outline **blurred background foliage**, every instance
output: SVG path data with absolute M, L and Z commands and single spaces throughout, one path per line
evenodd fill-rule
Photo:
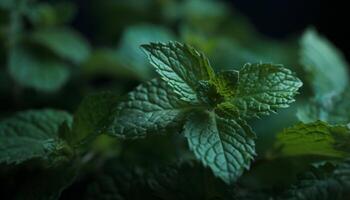
M 292 23 L 286 18 L 278 19 L 283 24 L 284 33 L 277 24 L 266 25 L 266 20 L 281 13 L 277 1 L 267 1 L 263 4 L 258 1 L 173 0 L 78 0 L 74 1 L 62 0 L 0 0 L 0 119 L 7 117 L 16 111 L 50 107 L 74 112 L 84 96 L 100 91 L 111 91 L 120 99 L 137 85 L 156 76 L 139 46 L 143 43 L 174 40 L 190 44 L 206 54 L 215 70 L 232 69 L 239 69 L 244 63 L 269 62 L 282 64 L 295 71 L 305 84 L 296 102 L 288 109 L 280 111 L 278 115 L 274 115 L 251 123 L 261 140 L 257 140 L 258 158 L 250 176 L 243 177 L 242 184 L 254 185 L 259 189 L 263 188 L 263 184 L 270 181 L 276 185 L 294 181 L 293 175 L 305 167 L 302 162 L 289 159 L 273 161 L 279 165 L 273 165 L 278 176 L 265 176 L 266 162 L 271 160 L 271 150 L 275 135 L 285 127 L 291 126 L 297 122 L 296 114 L 298 106 L 303 104 L 312 94 L 312 83 L 308 82 L 304 69 L 300 67 L 299 48 L 299 39 L 302 32 L 317 15 L 318 1 L 305 2 L 306 10 L 312 4 L 309 15 L 304 15 L 304 20 L 298 24 Z M 93 161 L 86 171 L 89 176 L 80 179 L 78 183 L 63 195 L 68 199 L 73 191 L 89 189 L 87 196 L 91 199 L 95 199 L 93 192 L 102 188 L 96 183 L 89 183 L 96 181 L 96 168 L 107 174 L 111 173 L 115 175 L 119 171 L 103 170 L 107 163 L 112 162 L 111 166 L 117 165 L 114 169 L 128 168 L 130 173 L 113 181 L 119 184 L 141 174 L 139 166 L 150 166 L 194 159 L 184 141 L 175 134 L 166 136 L 154 136 L 141 141 L 119 141 L 102 135 L 94 143 L 91 152 L 86 152 L 86 161 Z M 303 14 L 289 12 L 282 15 L 287 14 L 302 18 Z M 265 9 L 272 2 L 276 2 L 269 10 Z M 259 13 L 266 17 L 259 20 Z M 250 18 L 243 15 L 240 11 L 245 12 Z M 169 193 L 171 188 L 162 189 Z M 123 163 L 129 166 L 122 166 L 117 163 Z M 202 178 L 197 176 L 194 181 Z

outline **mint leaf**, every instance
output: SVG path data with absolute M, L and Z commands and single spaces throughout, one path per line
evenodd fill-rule
M 191 102 L 192 101 L 197 101 L 196 90 L 198 86 L 198 81 L 203 80 L 209 80 L 214 74 L 209 62 L 205 55 L 197 51 L 193 48 L 185 44 L 174 42 L 170 42 L 166 44 L 164 43 L 151 43 L 147 45 L 142 45 L 142 47 L 146 52 L 151 63 L 156 69 L 157 73 L 159 73 L 164 81 L 172 88 L 174 92 L 180 95 L 181 99 Z
M 298 124 L 293 127 L 286 129 L 282 132 L 277 135 L 277 139 L 276 146 L 280 148 L 281 154 L 284 156 L 293 156 L 312 155 L 329 157 L 338 158 L 343 158 L 349 156 L 350 151 L 349 147 L 350 141 L 350 130 L 345 126 L 333 126 L 321 121 L 315 121 L 317 122 L 306 124 L 302 123 Z
M 53 52 L 58 56 L 76 63 L 80 63 L 87 59 L 90 53 L 90 47 L 86 40 L 77 32 L 70 29 L 60 28 L 43 28 L 45 29 L 40 29 L 33 32 L 30 39 L 34 42 L 41 45 L 45 46 Z
M 294 97 L 297 93 L 297 90 L 302 86 L 302 82 L 289 70 L 280 65 L 268 64 L 246 64 L 239 72 L 239 79 L 236 87 L 230 87 L 233 92 L 229 93 L 227 92 L 223 94 L 239 113 L 239 115 L 245 118 L 256 117 L 276 112 L 277 109 L 288 107 L 290 103 L 295 102 Z
M 21 112 L 10 118 L 0 122 L 0 163 L 11 164 L 18 164 L 28 160 L 37 158 L 38 159 L 54 161 L 65 157 L 70 150 L 66 143 L 58 138 L 58 129 L 64 121 L 71 122 L 71 117 L 67 112 L 52 110 L 47 110 L 42 110 Z
M 184 127 L 184 133 L 187 138 L 190 147 L 195 154 L 197 158 L 201 160 L 205 166 L 209 166 L 213 171 L 215 175 L 219 177 L 227 183 L 231 183 L 237 179 L 242 174 L 244 169 L 248 169 L 255 154 L 255 149 L 253 133 L 249 126 L 244 121 L 227 119 L 221 117 L 212 112 L 203 112 L 201 113 L 193 113 L 188 119 Z
M 303 35 L 300 42 L 301 46 L 301 63 L 305 69 L 310 75 L 309 81 L 312 86 L 317 98 L 330 93 L 334 95 L 340 94 L 345 88 L 348 84 L 348 65 L 342 53 L 332 44 L 325 38 L 320 35 L 313 29 L 308 29 Z M 332 70 L 330 74 L 330 69 Z
M 21 85 L 26 87 L 33 88 L 39 91 L 47 92 L 51 92 L 60 89 L 68 79 L 70 75 L 70 72 L 67 65 L 62 62 L 54 58 L 47 55 L 38 57 L 38 52 L 33 52 L 35 50 L 24 47 L 15 47 L 10 53 L 8 69 L 10 74 L 13 79 Z
M 184 115 L 192 106 L 179 99 L 177 95 L 170 89 L 164 81 L 153 79 L 153 80 L 139 86 L 132 92 L 128 95 L 127 99 L 119 104 L 112 112 L 109 125 L 107 132 L 112 135 L 115 135 L 124 138 L 134 138 L 143 137 L 150 133 L 160 133 L 170 129 L 169 128 L 174 126 L 178 126 L 178 122 L 184 118 Z
M 84 98 L 82 102 L 79 106 L 75 114 L 72 127 L 72 131 L 62 137 L 72 146 L 79 147 L 86 143 L 88 144 L 100 134 L 105 125 L 107 119 L 111 110 L 117 101 L 117 96 L 109 92 L 102 92 L 100 93 L 92 94 Z

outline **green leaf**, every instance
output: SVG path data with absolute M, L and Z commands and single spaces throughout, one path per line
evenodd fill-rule
M 74 116 L 73 124 L 71 132 L 62 137 L 71 145 L 75 147 L 79 147 L 85 143 L 89 143 L 93 140 L 99 135 L 100 135 L 104 127 L 110 112 L 113 107 L 117 102 L 117 96 L 109 92 L 102 92 L 100 93 L 92 94 L 84 98 L 82 102 L 79 106 Z
M 67 28 L 47 28 L 43 29 L 40 29 L 33 32 L 30 39 L 34 42 L 44 46 L 49 49 L 57 55 L 63 58 L 71 61 L 76 63 L 80 63 L 87 59 L 90 53 L 90 47 L 88 43 L 79 33 Z
M 349 113 L 350 107 L 350 87 L 347 87 L 345 91 L 341 94 L 333 98 L 333 108 L 330 110 L 328 107 L 328 121 L 331 123 L 344 124 L 348 124 L 350 121 L 350 111 Z
M 49 56 L 43 56 L 39 57 L 35 51 L 28 48 L 22 47 L 17 47 L 10 52 L 9 64 L 8 69 L 13 79 L 21 85 L 26 87 L 33 88 L 39 91 L 47 92 L 51 92 L 60 89 L 69 78 L 70 74 L 68 67 L 63 63 Z
M 84 74 L 88 75 L 90 77 L 102 76 L 115 77 L 119 78 L 136 80 L 140 79 L 140 76 L 144 76 L 146 74 L 141 74 L 141 72 L 135 72 L 135 70 L 128 65 L 125 65 L 126 60 L 122 60 L 122 57 L 118 55 L 118 53 L 114 49 L 104 48 L 99 48 L 101 49 L 96 49 L 91 53 L 89 57 L 84 63 L 82 69 Z
M 301 40 L 301 63 L 305 69 L 310 75 L 309 81 L 312 86 L 315 93 L 317 97 L 323 97 L 323 95 L 330 95 L 328 94 L 336 95 L 340 94 L 345 88 L 348 84 L 349 81 L 348 76 L 348 65 L 342 53 L 332 44 L 325 38 L 321 36 L 313 29 L 308 29 L 304 34 Z
M 232 183 L 243 173 L 244 169 L 248 169 L 255 154 L 255 146 L 253 134 L 251 129 L 244 121 L 227 119 L 221 117 L 211 112 L 194 113 L 189 117 L 184 127 L 184 133 L 188 140 L 190 148 L 193 150 L 197 158 L 200 159 L 205 166 L 209 166 L 217 177 L 219 177 L 227 183 Z
M 42 3 L 37 3 L 32 5 L 27 9 L 25 14 L 27 15 L 31 23 L 38 27 L 42 27 L 57 26 L 62 25 L 66 23 L 71 22 L 76 13 L 76 8 L 74 4 L 69 2 L 57 2 L 51 3 L 49 4 L 44 2 L 44 3 L 40 2 Z
M 298 107 L 297 114 L 296 114 L 299 120 L 304 123 L 311 123 L 317 121 L 317 120 L 326 121 L 328 122 L 328 116 L 329 116 L 327 112 L 323 107 L 323 106 L 317 104 L 317 102 L 313 101 L 310 103 L 306 103 Z
M 193 48 L 187 45 L 176 42 L 171 42 L 167 43 L 151 43 L 146 45 L 142 45 L 142 47 L 145 51 L 151 63 L 156 69 L 157 73 L 159 73 L 162 79 L 172 88 L 174 92 L 180 95 L 181 99 L 191 102 L 192 101 L 197 101 L 196 90 L 199 85 L 198 82 L 201 80 L 208 80 L 214 76 L 214 72 L 210 65 L 209 61 L 204 54 L 197 51 Z
M 227 99 L 226 101 L 231 103 L 234 108 L 239 114 L 241 116 L 245 118 L 256 117 L 276 112 L 277 109 L 289 107 L 289 104 L 295 101 L 293 97 L 297 94 L 297 90 L 302 86 L 302 82 L 289 70 L 280 65 L 268 64 L 246 64 L 239 72 L 239 79 L 236 87 L 233 88 L 230 86 L 234 92 L 224 93 Z
M 16 4 L 15 1 L 11 0 L 3 0 L 1 1 L 0 2 L 0 8 L 2 9 L 9 10 L 14 8 Z
M 309 80 L 314 92 L 314 96 L 309 104 L 299 108 L 297 115 L 300 120 L 304 122 L 312 122 L 317 120 L 321 120 L 336 124 L 342 124 L 350 122 L 350 116 L 347 111 L 350 105 L 348 100 L 350 94 L 348 86 L 349 81 L 348 74 L 348 65 L 344 57 L 340 51 L 327 40 L 321 36 L 313 29 L 309 29 L 304 34 L 301 41 L 301 62 L 306 70 L 309 74 Z M 332 72 L 329 71 L 331 65 Z
M 303 174 L 298 183 L 292 186 L 284 195 L 282 199 L 295 200 L 344 200 L 348 199 L 349 195 L 350 183 L 350 164 L 348 160 L 335 166 L 329 163 L 318 167 L 314 167 L 309 171 Z
M 107 132 L 112 135 L 118 136 L 124 138 L 137 138 L 146 136 L 149 133 L 155 134 L 156 133 L 161 133 L 167 130 L 171 130 L 171 127 L 175 128 L 174 126 L 179 127 L 179 122 L 184 118 L 184 114 L 193 107 L 178 98 L 178 96 L 168 87 L 166 83 L 160 80 L 154 79 L 139 86 L 135 90 L 128 94 L 127 99 L 119 104 L 118 107 L 114 108 L 112 111 L 111 117 L 109 121 L 109 126 Z
M 326 121 L 332 124 L 346 124 L 350 122 L 350 113 L 348 112 L 350 108 L 350 87 L 347 87 L 343 93 L 336 96 L 326 97 L 323 99 L 319 98 L 317 99 L 313 99 L 308 103 L 298 109 L 297 116 L 299 120 L 305 123 L 312 122 L 319 120 Z
M 333 126 L 321 121 L 316 122 L 307 124 L 301 123 L 298 124 L 293 127 L 285 129 L 284 131 L 277 135 L 277 139 L 276 146 L 280 148 L 281 154 L 284 156 L 293 156 L 312 155 L 329 157 L 338 158 L 343 158 L 349 156 L 350 150 L 349 146 L 350 142 L 350 130 L 345 126 Z
M 58 129 L 64 121 L 71 122 L 71 117 L 67 112 L 52 110 L 39 110 L 35 111 L 31 111 L 21 112 L 10 118 L 0 122 L 0 163 L 13 164 L 18 164 L 25 161 L 36 158 L 38 159 L 55 161 L 65 157 L 70 151 L 68 145 L 58 138 Z
M 133 70 L 136 75 L 140 78 L 144 80 L 148 80 L 154 76 L 153 72 L 149 66 L 149 63 L 147 59 L 140 50 L 140 45 L 152 42 L 167 42 L 174 39 L 175 37 L 172 32 L 164 27 L 152 25 L 134 25 L 136 26 L 131 26 L 126 29 L 122 36 L 120 44 L 117 51 L 118 55 L 122 61 L 121 63 L 125 68 Z
M 218 73 L 217 73 L 214 83 L 216 85 L 218 93 L 223 95 L 224 96 L 232 96 L 235 94 L 235 90 L 234 88 L 238 85 L 239 77 L 239 72 L 235 70 L 225 70 L 227 71 L 222 71 Z

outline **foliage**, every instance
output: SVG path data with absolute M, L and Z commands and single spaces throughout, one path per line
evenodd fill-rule
M 293 200 L 329 199 L 346 200 L 350 194 L 349 156 L 350 152 L 349 67 L 343 53 L 314 28 L 309 28 L 295 38 L 275 40 L 260 34 L 248 20 L 222 1 L 206 0 L 144 0 L 84 1 L 83 5 L 77 1 L 19 0 L 1 0 L 0 5 L 0 186 L 1 199 L 31 199 L 35 200 L 82 199 L 110 200 L 129 199 L 235 199 L 239 200 L 260 199 Z

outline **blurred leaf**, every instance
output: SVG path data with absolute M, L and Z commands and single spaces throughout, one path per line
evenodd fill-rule
M 18 164 L 31 159 L 35 159 L 50 160 L 49 164 L 53 164 L 54 162 L 64 158 L 69 151 L 70 148 L 62 141 L 58 137 L 58 130 L 62 123 L 66 121 L 71 121 L 71 117 L 67 112 L 52 110 L 39 110 L 35 111 L 33 110 L 19 113 L 12 117 L 1 122 L 0 125 L 0 163 L 13 164 Z
M 76 63 L 80 63 L 87 59 L 90 53 L 90 47 L 88 43 L 79 33 L 67 28 L 46 28 L 44 29 L 40 29 L 33 32 L 30 39 L 34 42 L 44 46 L 51 50 L 58 56 Z
M 182 40 L 183 40 L 206 53 L 210 60 L 212 65 L 216 69 L 239 69 L 239 67 L 247 63 L 282 63 L 285 65 L 291 65 L 291 67 L 295 67 L 297 56 L 297 47 L 293 41 L 288 41 L 282 42 L 256 36 L 255 35 L 247 41 L 249 42 L 238 40 L 240 39 L 233 36 L 229 36 L 217 34 L 213 37 L 212 35 L 208 35 L 200 31 L 196 31 L 184 26 L 180 28 Z
M 113 94 L 109 92 L 100 92 L 102 93 L 92 94 L 84 98 L 74 115 L 74 119 L 72 127 L 72 131 L 62 137 L 68 142 L 68 143 L 74 147 L 81 148 L 82 146 L 90 144 L 97 136 L 101 134 L 109 114 L 112 109 L 117 102 L 117 97 Z
M 82 69 L 84 73 L 90 77 L 101 76 L 114 76 L 118 78 L 131 79 L 136 79 L 136 80 L 140 79 L 140 76 L 144 76 L 139 71 L 135 71 L 132 67 L 127 67 L 122 59 L 115 50 L 104 48 L 100 48 L 102 49 L 97 49 L 92 52 L 89 57 L 84 63 Z
M 162 20 L 159 15 L 161 11 L 159 9 L 156 5 L 164 1 L 144 0 L 113 0 L 109 1 L 89 1 L 89 5 L 88 5 L 91 17 L 89 19 L 89 23 L 93 26 L 92 28 L 96 31 L 94 35 L 99 43 L 107 44 L 118 41 L 117 35 L 119 36 L 121 32 L 131 26 L 142 23 L 155 23 L 158 21 Z M 91 27 L 89 24 L 89 30 Z M 115 19 L 117 20 L 110 20 Z
M 348 124 L 350 121 L 350 113 L 348 112 L 350 108 L 350 87 L 347 87 L 342 93 L 336 96 L 324 96 L 324 98 L 312 99 L 307 103 L 302 106 L 298 108 L 297 116 L 301 121 L 306 123 L 311 122 L 318 120 L 326 121 L 332 124 Z
M 51 92 L 60 89 L 68 79 L 70 75 L 70 72 L 67 66 L 63 63 L 49 56 L 39 56 L 37 52 L 36 53 L 34 49 L 30 49 L 26 47 L 15 47 L 10 53 L 8 70 L 14 80 L 23 86 L 36 89 L 36 90 L 46 92 Z
M 119 56 L 120 62 L 125 68 L 131 68 L 137 76 L 144 80 L 148 80 L 154 76 L 153 70 L 150 66 L 148 61 L 144 54 L 141 50 L 140 45 L 145 44 L 152 42 L 167 42 L 175 39 L 173 33 L 169 30 L 163 27 L 152 25 L 137 25 L 128 27 L 124 32 L 122 37 L 117 51 Z
M 307 102 L 299 107 L 296 115 L 300 121 L 306 123 L 310 123 L 314 122 L 318 120 L 330 122 L 328 120 L 328 116 L 329 116 L 327 112 L 322 106 L 317 104 L 318 103 L 313 100 L 310 101 L 312 102 Z
M 14 7 L 16 1 L 14 0 L 1 0 L 0 3 L 0 8 L 3 9 L 10 9 Z
M 195 27 L 202 29 L 208 30 L 218 28 L 218 23 L 226 17 L 228 17 L 228 11 L 227 6 L 222 1 L 208 0 L 186 0 L 188 1 L 183 1 L 179 10 L 180 11 L 182 20 L 187 24 L 191 24 L 189 25 Z
M 329 163 L 318 167 L 314 167 L 309 171 L 303 174 L 297 184 L 293 185 L 286 193 L 282 199 L 295 200 L 345 200 L 349 198 L 350 192 L 349 193 L 350 185 L 350 165 L 348 160 L 335 166 Z
M 299 121 L 295 114 L 300 104 L 298 100 L 295 103 L 291 104 L 289 108 L 285 109 L 279 111 L 277 115 L 271 115 L 261 119 L 254 120 L 251 124 L 253 129 L 257 133 L 257 137 L 262 139 L 256 139 L 256 149 L 258 157 L 264 158 L 269 156 L 269 152 L 273 146 L 275 142 L 275 137 L 277 133 L 282 132 L 285 127 L 290 127 L 294 125 L 299 122 Z M 272 125 L 269 124 L 274 124 Z
M 39 27 L 53 26 L 62 25 L 71 21 L 75 15 L 76 11 L 75 5 L 73 3 L 67 2 L 61 2 L 52 4 L 44 3 L 38 3 L 30 6 L 27 10 L 26 14 L 28 17 L 31 23 Z
M 349 156 L 350 150 L 349 146 L 350 142 L 350 130 L 345 126 L 332 126 L 326 123 L 327 122 L 318 121 L 317 122 L 306 124 L 301 123 L 296 125 L 293 127 L 285 129 L 284 131 L 277 135 L 276 147 L 280 149 L 281 156 L 293 156 L 312 155 L 329 157 L 338 158 L 344 158 Z
M 308 29 L 304 34 L 300 42 L 301 44 L 301 62 L 305 69 L 310 75 L 309 81 L 312 86 L 316 96 L 316 98 L 321 98 L 330 94 L 334 95 L 338 95 L 344 91 L 349 82 L 348 73 L 348 65 L 342 53 L 326 39 L 321 36 L 313 29 Z

